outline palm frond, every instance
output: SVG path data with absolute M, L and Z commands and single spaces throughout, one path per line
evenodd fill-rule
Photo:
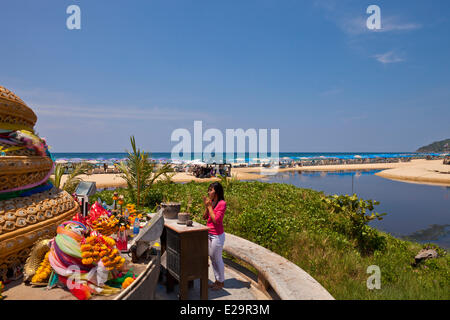
M 61 182 L 62 177 L 65 171 L 65 167 L 61 164 L 56 164 L 53 175 L 54 175 L 54 178 L 51 178 L 49 179 L 53 185 L 57 188 L 60 188 Z
M 120 163 L 118 167 L 121 172 L 121 177 L 127 182 L 128 190 L 136 201 L 137 206 L 139 207 L 142 199 L 142 194 L 150 188 L 158 177 L 173 171 L 168 164 L 165 165 L 161 168 L 155 169 L 155 163 L 149 160 L 149 154 L 139 148 L 137 148 L 134 136 L 130 136 L 132 151 L 127 151 L 128 155 L 125 161 Z
M 90 169 L 90 165 L 86 163 L 82 163 L 75 166 L 72 172 L 68 175 L 67 179 L 64 184 L 63 189 L 69 193 L 73 193 L 75 190 L 80 181 L 82 181 L 79 177 L 80 175 L 85 174 Z

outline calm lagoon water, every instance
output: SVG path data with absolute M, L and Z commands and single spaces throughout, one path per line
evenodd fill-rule
M 399 237 L 409 236 L 420 243 L 432 242 L 450 250 L 450 187 L 443 187 L 408 183 L 389 180 L 375 175 L 377 169 L 372 171 L 346 172 L 286 172 L 265 178 L 259 181 L 275 183 L 288 183 L 299 187 L 321 191 L 327 194 L 351 194 L 356 193 L 359 197 L 367 200 L 371 199 L 379 201 L 380 205 L 376 206 L 374 211 L 388 214 L 380 221 L 371 221 L 371 226 Z

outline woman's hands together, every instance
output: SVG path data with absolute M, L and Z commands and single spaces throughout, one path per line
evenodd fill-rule
M 204 196 L 203 195 L 203 200 L 205 207 L 205 212 L 203 216 L 203 219 L 207 220 L 209 216 L 209 208 L 212 207 L 212 203 L 210 199 Z
M 211 199 L 204 196 L 203 197 L 204 204 L 206 208 L 211 207 L 212 207 L 212 204 Z

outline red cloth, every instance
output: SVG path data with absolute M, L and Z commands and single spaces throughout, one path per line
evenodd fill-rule
M 88 285 L 83 283 L 79 283 L 79 284 L 74 283 L 72 289 L 67 288 L 69 289 L 69 290 L 77 299 L 82 300 L 86 300 L 90 299 L 91 295 L 90 289 Z M 58 279 L 61 283 L 67 287 L 67 284 L 68 278 L 58 275 Z
M 208 213 L 207 227 L 209 227 L 210 228 L 209 233 L 215 235 L 219 235 L 223 233 L 224 232 L 223 223 L 223 219 L 226 209 L 226 203 L 224 200 L 220 200 L 222 201 L 219 201 L 215 208 L 213 209 L 215 217 L 216 223 L 213 223 L 212 219 L 211 218 Z

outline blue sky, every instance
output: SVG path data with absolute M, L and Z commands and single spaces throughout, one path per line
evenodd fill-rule
M 272 0 L 110 1 L 64 0 L 32 1 L 17 0 L 1 4 L 0 27 L 2 31 L 0 84 L 13 91 L 31 106 L 38 116 L 36 131 L 48 140 L 53 152 L 122 152 L 129 147 L 129 136 L 135 134 L 138 145 L 151 152 L 168 151 L 176 144 L 170 141 L 171 132 L 179 127 L 193 131 L 193 120 L 202 120 L 205 128 L 280 129 L 280 152 L 378 152 L 413 151 L 423 145 L 450 137 L 450 2 L 446 0 L 414 1 Z M 366 29 L 367 7 L 373 3 L 381 8 L 382 30 L 373 31 Z M 81 30 L 68 30 L 66 8 L 74 3 L 81 8 Z

